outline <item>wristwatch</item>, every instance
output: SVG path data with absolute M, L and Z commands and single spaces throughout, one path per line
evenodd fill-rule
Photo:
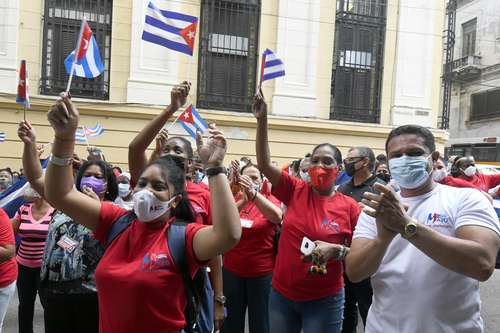
M 418 229 L 418 227 L 416 221 L 412 220 L 410 222 L 405 225 L 404 230 L 401 234 L 402 237 L 406 239 L 408 239 L 412 237 L 417 233 Z
M 218 303 L 222 305 L 225 305 L 226 301 L 226 297 L 223 295 L 219 295 L 221 296 L 214 296 L 214 300 L 217 304 Z
M 217 166 L 219 167 L 210 167 L 205 170 L 206 174 L 208 177 L 215 176 L 222 173 L 225 174 L 227 174 L 227 170 L 226 168 L 222 166 Z
M 73 161 L 73 157 L 65 158 L 58 157 L 54 155 L 51 155 L 50 158 L 50 162 L 55 165 L 60 166 L 67 166 L 72 165 Z

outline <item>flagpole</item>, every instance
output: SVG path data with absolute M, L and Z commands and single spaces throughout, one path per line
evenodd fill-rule
M 262 85 L 263 78 L 264 72 L 265 59 L 266 57 L 265 53 L 262 54 L 261 65 L 261 70 L 259 84 L 259 92 L 260 92 Z
M 83 28 L 86 21 L 86 17 L 83 17 L 82 22 L 76 47 L 73 61 L 67 86 L 66 91 L 66 93 L 68 93 L 70 89 L 72 81 L 72 80 L 76 66 L 77 59 L 81 43 L 83 32 Z
M 25 123 L 26 121 L 26 105 L 24 105 L 23 110 L 23 116 Z

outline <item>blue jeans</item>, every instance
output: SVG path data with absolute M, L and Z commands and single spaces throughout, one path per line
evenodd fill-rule
M 343 289 L 336 295 L 323 298 L 311 301 L 291 301 L 272 288 L 269 302 L 270 314 L 270 331 L 273 333 L 301 333 L 301 329 L 305 333 L 341 333 L 344 301 L 344 293 Z
M 249 333 L 269 333 L 269 314 L 268 307 L 272 276 L 271 274 L 253 278 L 246 278 L 240 277 L 224 269 L 223 268 L 224 293 L 227 299 L 226 305 L 228 314 L 222 328 L 222 333 L 245 333 L 245 315 L 248 306 L 248 311 Z

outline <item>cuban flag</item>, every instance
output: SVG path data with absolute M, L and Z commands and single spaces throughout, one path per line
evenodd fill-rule
M 67 73 L 71 76 L 73 66 L 74 64 L 74 74 L 79 77 L 90 78 L 94 78 L 100 75 L 104 70 L 104 65 L 101 58 L 97 42 L 86 20 L 83 20 L 79 41 L 77 44 L 77 48 L 67 56 L 64 62 Z M 76 60 L 75 58 L 75 54 L 77 54 Z
M 29 183 L 23 175 L 19 180 L 4 191 L 0 195 L 0 208 L 4 209 L 7 214 L 12 219 L 19 208 L 25 201 L 23 197 L 25 190 L 29 187 Z M 46 160 L 41 160 L 42 167 L 44 173 L 48 163 L 48 159 L 44 159 Z
M 16 102 L 26 108 L 29 108 L 30 106 L 28 87 L 28 76 L 26 66 L 26 61 L 21 59 L 21 63 L 19 71 L 19 77 L 17 91 Z
M 198 129 L 202 134 L 208 129 L 208 125 L 204 120 L 199 114 L 193 105 L 190 105 L 179 117 L 180 123 L 193 139 L 196 139 L 196 133 Z
M 6 134 L 4 132 L 0 132 L 0 142 L 4 142 L 6 139 Z
M 155 0 L 149 2 L 146 13 L 145 22 L 142 38 L 143 40 L 192 56 L 194 47 L 198 21 L 197 17 L 162 9 L 157 5 L 159 1 Z M 166 3 L 166 1 L 162 1 L 161 3 Z
M 104 131 L 103 127 L 98 122 L 94 127 L 90 128 L 83 126 L 82 127 L 82 128 L 77 129 L 75 136 L 75 140 L 78 142 L 84 142 L 88 141 L 88 138 L 100 136 Z
M 275 53 L 271 49 L 266 49 L 263 53 L 262 57 L 261 72 L 261 82 L 268 80 L 274 79 L 280 77 L 285 76 L 285 70 L 283 61 L 277 57 Z
M 498 217 L 500 218 L 500 200 L 496 199 L 494 199 L 493 202 L 493 206 Z

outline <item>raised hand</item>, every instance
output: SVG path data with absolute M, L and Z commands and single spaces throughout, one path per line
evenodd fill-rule
M 171 93 L 171 101 L 170 106 L 176 110 L 185 105 L 191 87 L 191 83 L 187 81 L 183 81 L 182 83 L 173 87 Z
M 252 111 L 255 117 L 255 118 L 259 119 L 263 118 L 267 116 L 267 104 L 262 93 L 262 90 L 258 90 L 260 91 L 253 97 Z
M 72 102 L 69 94 L 61 93 L 60 98 L 57 99 L 55 104 L 52 105 L 48 114 L 48 119 L 55 132 L 55 136 L 61 139 L 68 140 L 74 140 L 76 130 L 78 126 L 79 120 L 79 115 L 78 111 L 76 107 Z
M 157 136 L 155 140 L 156 142 L 156 146 L 155 150 L 159 157 L 163 151 L 168 139 L 168 130 L 164 128 L 160 132 Z
M 24 144 L 35 144 L 36 142 L 36 134 L 34 129 L 32 126 L 29 121 L 24 120 L 19 123 L 18 134 L 18 136 Z
M 244 192 L 248 199 L 252 200 L 255 196 L 257 191 L 255 190 L 252 179 L 251 178 L 245 175 L 241 175 L 239 183 Z
M 215 167 L 222 166 L 224 158 L 226 153 L 227 147 L 227 143 L 225 138 L 222 132 L 216 128 L 215 124 L 210 124 L 208 130 L 209 134 L 208 139 L 204 143 L 201 133 L 197 131 L 197 137 L 196 139 L 198 154 L 201 160 L 205 167 Z
M 38 144 L 36 148 L 37 150 L 37 155 L 39 159 L 44 152 L 45 150 L 45 145 L 41 144 Z

